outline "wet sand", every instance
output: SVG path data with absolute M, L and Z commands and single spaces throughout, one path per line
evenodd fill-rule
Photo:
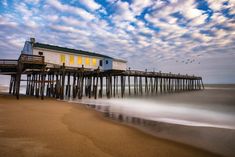
M 40 156 L 64 156 L 72 157 L 75 156 L 84 156 L 88 157 L 103 156 L 101 157 L 110 156 L 125 156 L 130 157 L 134 156 L 139 157 L 145 156 L 146 157 L 158 156 L 159 157 L 178 156 L 182 157 L 215 156 L 217 155 L 190 146 L 166 140 L 160 139 L 125 125 L 122 125 L 106 119 L 101 114 L 82 105 L 47 99 L 43 101 L 34 97 L 22 97 L 18 100 L 11 96 L 6 96 L 0 95 L 0 156 L 6 157 L 10 156 L 14 157 L 23 156 L 35 157 Z

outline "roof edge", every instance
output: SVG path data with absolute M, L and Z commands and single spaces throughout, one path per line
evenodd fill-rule
M 123 59 L 115 58 L 112 59 L 115 61 L 117 61 L 127 63 L 127 61 Z
M 70 48 L 64 47 L 53 45 L 47 44 L 36 42 L 33 45 L 33 47 L 43 48 L 57 51 L 66 52 L 70 53 L 79 54 L 79 53 L 84 55 L 88 55 L 100 57 L 109 58 L 114 59 L 111 57 L 106 55 L 93 52 L 81 50 Z

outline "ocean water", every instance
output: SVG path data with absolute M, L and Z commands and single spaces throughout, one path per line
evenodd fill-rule
M 153 97 L 135 97 L 127 98 L 95 99 L 89 99 L 85 98 L 81 100 L 75 100 L 75 102 L 86 104 L 94 105 L 103 107 L 103 110 L 109 110 L 110 113 L 122 114 L 128 116 L 141 118 L 160 122 L 164 122 L 183 125 L 196 126 L 210 127 L 230 129 L 235 129 L 235 88 L 231 87 L 221 86 L 219 87 L 208 87 L 204 90 L 200 91 L 195 91 L 178 93 L 170 94 L 160 95 Z
M 158 137 L 190 145 L 225 156 L 235 156 L 235 85 L 210 85 L 212 86 L 207 86 L 205 90 L 160 95 L 156 96 L 142 97 L 133 97 L 105 99 L 93 99 L 71 100 L 69 101 L 79 103 L 88 104 L 88 106 L 103 113 L 106 118 L 118 121 L 123 124 L 130 125 Z

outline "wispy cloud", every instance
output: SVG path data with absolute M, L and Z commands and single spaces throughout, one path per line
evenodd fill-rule
M 84 5 L 85 5 L 85 7 L 92 11 L 94 11 L 101 8 L 101 6 L 98 2 L 97 4 L 94 0 L 91 0 L 87 1 L 81 0 L 79 2 Z
M 89 20 L 91 20 L 95 18 L 96 17 L 92 14 L 81 8 L 76 7 L 66 4 L 62 4 L 60 1 L 56 0 L 48 0 L 48 4 L 53 7 L 59 10 L 59 11 L 66 12 L 73 14 L 74 14 L 78 15 L 84 19 Z

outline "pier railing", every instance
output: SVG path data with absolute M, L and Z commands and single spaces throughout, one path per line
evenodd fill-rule
M 178 74 L 168 73 L 158 72 L 148 71 L 150 72 L 145 71 L 133 70 L 129 70 L 122 72 L 123 75 L 136 76 L 141 76 L 145 77 L 143 76 L 150 77 L 161 77 L 165 78 L 163 77 L 172 78 L 177 78 L 192 79 L 200 79 L 202 78 L 197 76 L 191 75 L 189 75 L 185 74 L 187 75 Z
M 31 55 L 27 54 L 21 54 L 18 60 L 8 59 L 0 59 L 0 66 L 17 66 L 19 62 L 23 63 L 38 64 L 44 64 L 44 56 Z
M 33 55 L 25 54 L 21 54 L 19 58 L 19 61 L 23 63 L 38 64 L 44 64 L 44 56 Z
M 0 59 L 0 66 L 16 66 L 18 64 L 18 60 L 4 59 Z

